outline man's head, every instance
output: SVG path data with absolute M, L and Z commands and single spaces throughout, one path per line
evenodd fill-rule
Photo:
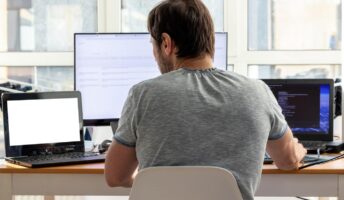
M 214 54 L 214 27 L 212 19 L 208 10 L 201 0 L 165 0 L 150 11 L 148 18 L 148 29 L 151 35 L 155 57 L 162 73 L 166 73 L 175 69 L 175 65 L 177 60 L 197 58 L 203 57 L 208 55 L 213 58 Z

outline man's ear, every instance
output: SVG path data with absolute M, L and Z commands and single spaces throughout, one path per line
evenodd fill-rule
M 171 55 L 174 51 L 175 46 L 174 43 L 171 38 L 169 34 L 165 33 L 162 33 L 162 37 L 161 50 L 167 55 Z

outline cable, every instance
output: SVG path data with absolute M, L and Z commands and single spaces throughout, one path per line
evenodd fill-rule
M 304 200 L 309 200 L 309 199 L 297 196 L 296 197 L 296 198 Z
M 333 136 L 333 139 L 334 137 L 337 141 L 338 140 L 341 138 L 339 136 Z
M 321 148 L 317 148 L 317 160 L 321 159 L 320 158 L 320 154 Z
M 96 151 L 95 150 L 98 145 L 94 144 L 92 144 L 92 148 L 89 150 L 84 152 L 92 153 L 95 153 Z
M 337 160 L 343 158 L 344 158 L 344 154 L 341 154 L 337 156 L 329 159 L 325 160 L 318 161 L 307 164 L 300 167 L 299 166 L 299 170 L 302 169 L 312 166 L 319 164 L 325 163 L 330 161 Z

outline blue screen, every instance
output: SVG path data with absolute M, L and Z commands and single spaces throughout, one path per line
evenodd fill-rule
M 330 115 L 330 85 L 326 84 L 268 84 L 273 93 L 282 109 L 282 113 L 283 113 L 289 126 L 295 134 L 301 133 L 303 134 L 307 133 L 318 134 L 328 134 L 330 129 L 330 122 L 331 118 Z

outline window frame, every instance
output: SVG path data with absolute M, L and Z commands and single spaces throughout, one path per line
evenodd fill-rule
M 74 60 L 73 51 L 55 52 L 30 52 L 12 51 L 10 52 L 0 52 L 0 66 L 47 66 L 62 66 L 69 67 L 74 66 Z M 120 17 L 120 13 L 113 11 L 120 9 L 121 1 L 105 0 L 98 0 L 97 7 L 98 14 L 97 15 L 98 18 L 97 23 L 98 32 L 113 32 L 120 31 L 118 28 L 118 24 L 112 23 L 116 20 L 112 20 L 112 19 Z M 5 24 L 0 22 L 0 26 Z M 112 10 L 109 8 L 115 8 Z
M 334 64 L 341 65 L 341 50 L 296 50 L 280 51 L 276 50 L 272 51 L 248 51 L 248 25 L 247 20 L 248 4 L 248 0 L 224 0 L 224 31 L 227 32 L 229 37 L 228 42 L 228 61 L 227 65 L 233 65 L 235 73 L 236 72 L 247 76 L 247 71 L 248 65 L 257 64 L 272 64 L 270 65 L 281 64 Z M 72 50 L 67 52 L 0 52 L 0 66 L 45 66 L 49 65 L 60 66 L 73 66 L 73 54 Z M 98 0 L 98 32 L 121 32 L 121 1 L 105 0 Z
M 240 74 L 247 75 L 249 65 L 260 64 L 275 65 L 282 64 L 286 65 L 291 64 L 314 64 L 337 65 L 341 65 L 341 50 L 291 50 L 253 51 L 248 50 L 248 0 L 227 0 L 225 3 L 225 31 L 227 31 L 229 36 L 228 48 L 229 50 L 234 49 L 231 53 L 230 51 L 228 57 L 228 64 L 234 65 L 234 71 Z

